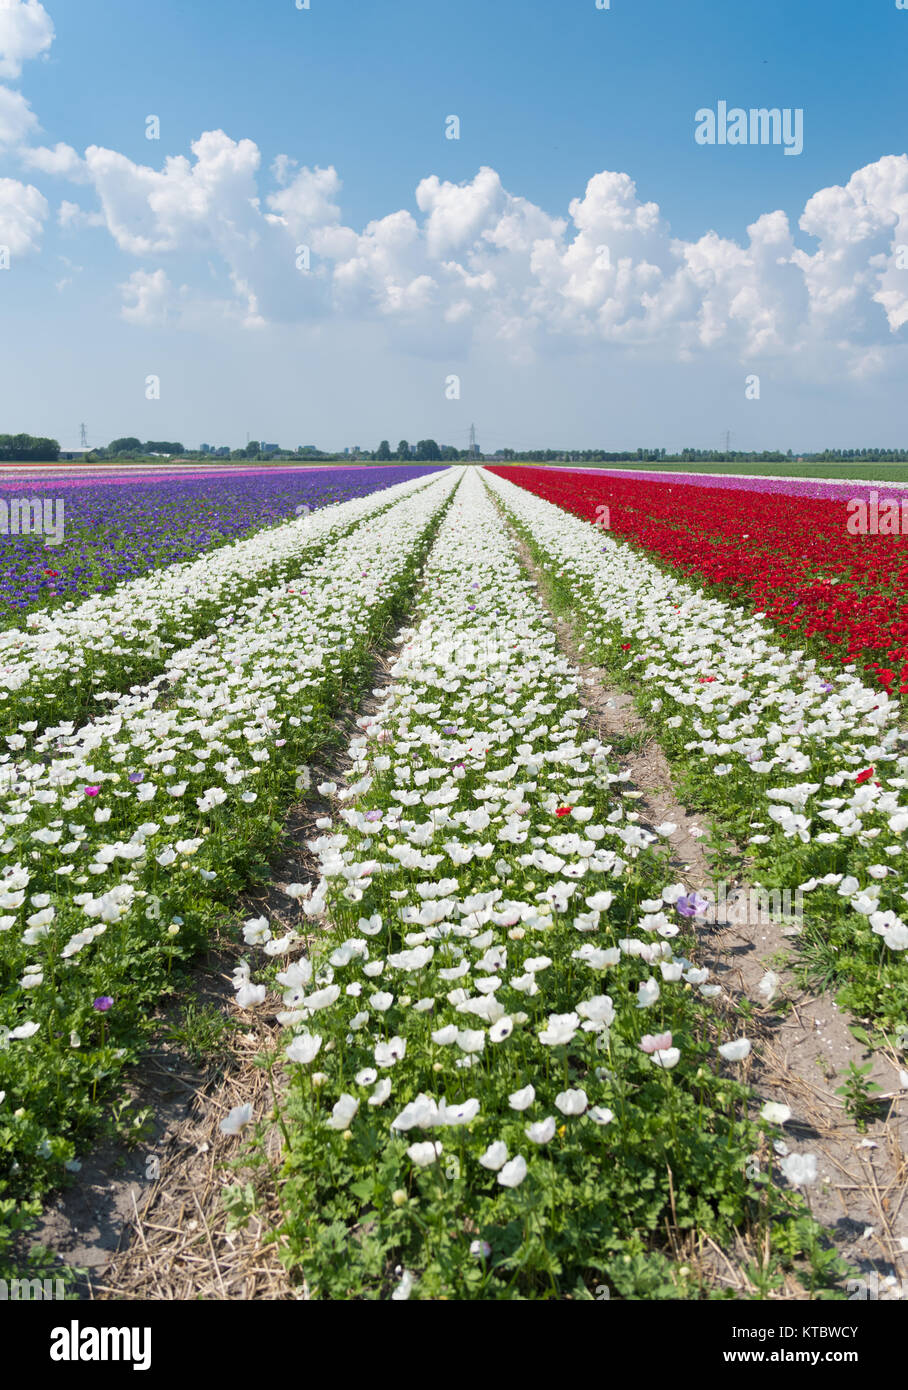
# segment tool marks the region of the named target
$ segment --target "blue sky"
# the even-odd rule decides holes
[[[85,417],[94,443],[124,432],[220,443],[252,436],[332,446],[430,434],[459,444],[475,418],[485,445],[714,446],[727,427],[740,448],[905,443],[904,382],[908,269],[896,270],[897,247],[908,240],[905,71],[908,13],[887,0],[862,5],[766,0],[760,6],[616,0],[603,12],[591,0],[356,3],[334,0],[205,3],[14,0],[38,36],[53,24],[53,42],[7,67],[5,86],[26,98],[37,122],[0,150],[10,240],[23,248],[0,283],[4,306],[0,427],[73,438]],[[694,112],[717,104],[803,109],[804,153],[789,158],[779,146],[697,146]],[[24,153],[61,144],[75,152],[65,171]],[[312,273],[303,287],[291,259],[299,243],[312,246]],[[169,155],[187,162],[159,184],[145,180],[141,165],[160,173]],[[206,131],[224,133],[200,158],[190,148]],[[143,383],[152,372],[161,378],[161,399],[146,402]],[[762,222],[756,249],[747,227],[778,210],[786,222]],[[461,139],[445,140],[445,117],[460,117]],[[145,139],[147,115],[160,117],[161,140]],[[446,398],[445,381],[460,377],[460,400]],[[759,400],[745,397],[745,380],[759,376]],[[314,170],[337,172],[314,192]],[[578,223],[569,208],[588,194]],[[273,174],[277,155],[297,162]],[[810,229],[798,224],[812,198]],[[266,201],[290,188],[280,208]]]

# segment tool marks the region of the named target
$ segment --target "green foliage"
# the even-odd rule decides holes
[[[876,1116],[879,1104],[874,1099],[874,1092],[880,1091],[880,1086],[869,1078],[873,1062],[858,1065],[853,1059],[849,1064],[844,1083],[836,1089],[836,1094],[842,1096],[846,1112],[851,1116],[860,1132],[866,1132],[868,1121]]]
[[[21,434],[14,435],[0,434],[0,462],[27,461],[55,461],[59,459],[60,447],[59,441],[52,439]]]

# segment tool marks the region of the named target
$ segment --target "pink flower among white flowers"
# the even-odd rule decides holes
[[[657,1035],[644,1035],[640,1044],[641,1049],[646,1053],[651,1054],[659,1051],[666,1050],[672,1047],[672,1033],[670,1031]]]

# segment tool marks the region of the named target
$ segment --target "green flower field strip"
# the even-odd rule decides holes
[[[215,899],[241,884],[249,862],[263,857],[279,833],[278,819],[308,778],[304,763],[329,735],[344,691],[364,668],[372,644],[405,607],[438,517],[458,479],[449,473],[348,534],[324,559],[323,570],[305,593],[283,589],[246,605],[232,623],[173,661],[173,685],[162,699],[164,677],[114,703],[111,713],[78,730],[59,727],[37,739],[34,752],[1,763],[3,836],[0,887],[0,1094],[0,1149],[16,1161],[0,1177],[16,1194],[38,1189],[74,1157],[73,1135],[94,1116],[97,1090],[135,1051],[174,959],[186,959],[205,939]]]
[[[864,685],[852,667],[828,671],[812,658],[777,645],[767,624],[699,591],[598,530],[502,479],[483,475],[528,538],[585,631],[589,658],[603,663],[637,693],[669,756],[683,768],[701,801],[750,849],[765,886],[809,894],[803,944],[842,986],[842,1002],[861,1016],[872,1015],[904,1045],[908,1040],[908,928],[903,919],[908,886],[905,838],[908,827],[908,764],[898,702]]]
[[[310,846],[322,863],[318,885],[294,888],[310,918],[328,920],[309,958],[291,932],[275,940],[265,917],[246,922],[245,941],[266,959],[238,967],[235,982],[240,1008],[259,1006],[274,988],[281,990],[289,1077],[284,1125],[288,1143],[284,1236],[315,1297],[390,1296],[535,1297],[580,1292],[604,1276],[627,1296],[658,1284],[663,1296],[686,1296],[688,1274],[654,1251],[668,1219],[726,1236],[758,1202],[746,1161],[757,1136],[746,1118],[745,1089],[722,1072],[748,1055],[750,1042],[734,1035],[716,1052],[720,987],[686,957],[677,904],[686,888],[668,881],[661,841],[621,805],[621,782],[598,739],[585,736],[579,676],[559,651],[552,623],[521,570],[502,519],[475,473],[469,472],[442,524],[427,565],[417,628],[403,631],[390,685],[352,743],[347,786],[319,785],[339,806]]]
[[[167,654],[229,619],[230,609],[261,587],[292,581],[311,560],[362,522],[385,511],[396,501],[428,485],[432,479],[418,478],[361,498],[326,507],[311,514],[206,553],[189,562],[167,567],[117,587],[112,593],[27,617],[24,629],[0,631],[0,714],[10,747],[21,747],[20,734],[42,726],[51,718],[77,718],[89,712],[94,699],[146,680],[160,670]]]

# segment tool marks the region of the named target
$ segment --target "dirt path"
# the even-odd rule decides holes
[[[783,1102],[793,1112],[783,1140],[799,1152],[816,1153],[820,1182],[809,1192],[812,1213],[828,1229],[840,1254],[858,1271],[859,1281],[849,1291],[854,1298],[908,1298],[908,1091],[900,1090],[898,1057],[868,1052],[855,1038],[831,994],[810,994],[798,986],[791,962],[798,927],[751,906],[748,883],[728,886],[728,909],[710,922],[697,921],[700,959],[731,997],[730,1013],[745,999],[754,1008],[745,1030],[756,1046],[745,1065],[748,1079],[761,1099]],[[630,794],[646,828],[673,822],[676,827],[668,837],[673,870],[690,890],[714,888],[716,879],[704,848],[708,825],[678,801],[667,756],[648,731],[631,695],[610,686],[606,673],[589,665],[568,620],[556,617],[560,646],[584,677],[590,728],[607,744],[611,743],[629,779]],[[859,1129],[836,1093],[850,1062],[873,1062],[869,1078],[879,1084],[882,1099],[875,1116]],[[520,557],[542,600],[553,612],[546,577],[524,542],[518,541]],[[778,980],[771,1002],[758,989],[770,971]],[[741,1276],[729,1265],[728,1278]]]

